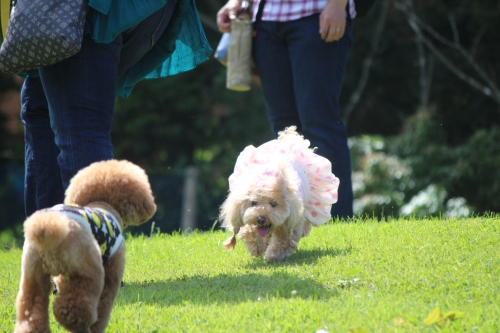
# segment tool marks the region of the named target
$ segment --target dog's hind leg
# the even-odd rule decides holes
[[[34,333],[46,333],[50,332],[48,311],[49,301],[49,296],[52,290],[52,284],[50,280],[50,275],[44,271],[38,252],[26,245],[23,250],[22,267],[22,273],[20,287],[16,302],[16,307],[17,317],[14,332],[19,333],[29,332]]]
[[[308,231],[306,235],[304,232],[306,229],[306,223],[310,223],[306,220],[302,220],[298,223],[291,229],[290,234],[291,242],[291,246],[293,250],[297,250],[298,244],[301,239],[303,236],[307,236]]]
[[[110,258],[105,267],[105,274],[104,287],[99,301],[98,310],[98,320],[92,325],[91,330],[92,333],[99,333],[104,332],[107,326],[115,300],[120,289],[124,271],[125,244],[123,242],[117,250],[117,252]]]
[[[90,333],[90,326],[97,321],[97,310],[99,298],[104,284],[104,272],[99,273],[95,272],[93,276],[77,275],[71,275],[68,277],[58,276],[56,282],[58,289],[58,293],[53,306],[54,315],[59,324],[71,332]]]
[[[313,225],[310,221],[306,219],[304,222],[303,227],[303,236],[308,236],[311,230]]]

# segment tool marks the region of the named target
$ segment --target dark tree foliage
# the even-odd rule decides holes
[[[466,197],[479,211],[500,209],[494,201],[498,196],[499,175],[495,170],[495,159],[487,156],[498,154],[498,128],[500,124],[500,99],[494,96],[500,70],[500,10],[497,0],[377,0],[376,4],[365,18],[353,20],[354,34],[341,97],[341,110],[346,109],[362,77],[367,54],[373,54],[366,83],[350,113],[346,115],[349,135],[375,134],[394,138],[393,142],[408,143],[407,147],[399,145],[392,152],[413,161],[414,174],[419,175],[422,184],[446,178],[449,193]],[[192,71],[161,80],[143,81],[137,85],[130,98],[117,100],[112,136],[117,158],[127,158],[141,165],[152,174],[181,174],[186,167],[194,165],[200,170],[198,193],[200,227],[205,229],[212,225],[217,216],[218,208],[227,193],[227,181],[239,152],[249,144],[258,145],[272,138],[261,90],[257,80],[249,93],[231,92],[225,88],[225,67],[211,57],[208,61]],[[225,4],[225,0],[196,1],[211,47],[215,49],[220,38],[215,21],[217,11]],[[0,149],[4,159],[10,162],[22,160],[22,137],[11,138],[1,126],[0,131]],[[10,74],[0,74],[0,103],[6,91],[21,89],[18,83]],[[385,7],[387,13],[379,37],[374,33]],[[419,116],[420,110],[430,110],[425,119]],[[6,196],[10,190],[2,183],[0,189]],[[373,53],[370,45],[379,38]],[[423,34],[418,38],[416,26]],[[471,200],[472,195],[481,200]]]
[[[354,136],[366,133],[392,136],[401,133],[406,118],[418,110],[421,91],[419,84],[419,58],[415,34],[408,25],[408,17],[394,6],[399,0],[390,0],[386,25],[382,33],[380,45],[370,73],[370,78],[361,100],[350,116],[349,121],[349,133]],[[414,2],[415,12],[422,21],[450,41],[454,41],[454,26],[461,46],[471,54],[473,59],[492,80],[498,82],[500,50],[497,46],[500,41],[500,12],[497,1],[449,1],[421,0]],[[487,128],[500,123],[500,104],[458,78],[428,50],[425,50],[427,64],[433,63],[430,75],[430,98],[427,107],[432,106],[435,110],[434,118],[444,127],[447,142],[451,145],[456,145],[464,142],[480,128]],[[344,103],[349,98],[354,86],[359,78],[361,64],[372,37],[373,26],[379,12],[380,1],[367,17],[354,22],[354,39],[348,65],[342,99]],[[474,76],[477,71],[456,50],[435,40],[434,45],[457,67],[464,71],[466,75]],[[433,37],[427,32],[424,36]]]
[[[17,95],[20,88],[19,81],[13,75],[0,72],[0,230],[8,228],[23,221],[24,217],[23,200],[23,138],[22,134],[13,134],[8,132],[6,125],[8,118],[7,114],[3,112],[2,108],[7,100],[8,93],[11,99],[13,94]],[[21,228],[12,229],[12,235],[19,237],[23,234]]]
[[[23,141],[22,135],[18,135],[14,136],[8,132],[6,127],[7,117],[7,113],[2,109],[8,97],[13,97],[7,94],[18,94],[21,87],[20,82],[13,74],[4,73],[0,71],[0,162],[12,161],[16,163],[22,163],[23,144],[22,139]]]

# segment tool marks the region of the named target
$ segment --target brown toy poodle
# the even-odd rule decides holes
[[[126,226],[142,224],[151,218],[157,209],[147,176],[143,169],[128,161],[109,160],[94,163],[78,172],[73,178],[65,194],[64,204],[35,212],[24,223],[25,240],[22,258],[22,274],[16,302],[17,319],[14,332],[50,332],[48,308],[50,295],[53,289],[52,276],[58,292],[53,304],[53,312],[57,321],[66,329],[72,332],[104,332],[107,326],[113,305],[121,284],[125,262],[125,245],[122,231]]]

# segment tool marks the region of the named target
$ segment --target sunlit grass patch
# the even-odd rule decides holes
[[[500,332],[500,258],[498,254],[500,242],[500,217],[492,215],[477,218],[416,220],[410,218],[385,222],[367,219],[358,219],[348,223],[334,222],[316,229],[299,243],[299,251],[283,262],[267,263],[261,258],[250,258],[239,240],[234,252],[225,252],[222,243],[230,234],[222,231],[167,235],[163,234],[148,237],[128,237],[127,242],[127,261],[124,279],[125,287],[121,290],[112,314],[108,332],[315,332],[322,329],[329,332],[408,332]],[[1,309],[0,332],[12,331],[15,318],[14,303],[20,275],[20,249],[0,252],[0,259],[5,268],[0,273]],[[53,332],[63,332],[52,318]]]

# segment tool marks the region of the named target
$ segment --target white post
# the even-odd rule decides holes
[[[181,230],[185,232],[191,231],[196,228],[197,202],[196,192],[197,184],[198,171],[196,167],[190,166],[185,169],[184,174],[184,185],[182,206],[181,219]]]

